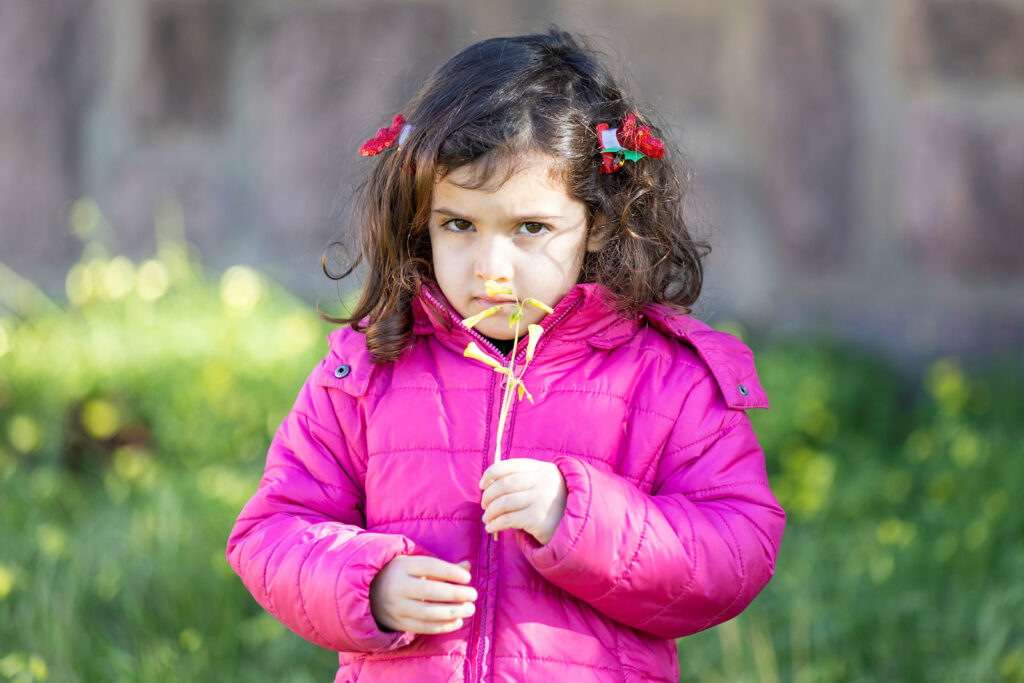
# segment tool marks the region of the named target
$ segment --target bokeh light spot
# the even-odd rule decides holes
[[[928,370],[926,378],[926,386],[928,390],[936,400],[942,412],[950,416],[959,414],[968,398],[968,394],[963,369],[952,359],[943,359],[934,363]]]
[[[30,453],[38,449],[41,443],[41,431],[37,422],[27,415],[17,414],[8,421],[8,438],[12,447],[17,451],[24,454]]]
[[[136,270],[134,264],[124,256],[117,256],[107,265],[104,275],[104,284],[107,295],[113,299],[120,299],[129,293],[133,287],[136,275]]]
[[[60,557],[66,552],[69,540],[68,533],[63,529],[52,524],[44,523],[37,528],[37,541],[40,549],[45,555],[56,558]]]
[[[167,269],[159,260],[146,260],[139,268],[136,274],[136,290],[139,297],[146,301],[153,301],[163,296],[169,288],[170,278]]]
[[[888,546],[897,546],[904,548],[910,545],[916,535],[916,525],[896,518],[889,518],[880,523],[876,529],[876,537],[880,544]]]
[[[81,413],[81,423],[87,434],[98,440],[106,440],[116,434],[121,424],[121,418],[119,409],[108,401],[101,399],[91,399],[83,405]]]
[[[74,202],[69,213],[69,227],[72,234],[80,240],[85,241],[95,237],[102,220],[102,215],[95,200],[89,197],[82,197]]]
[[[251,269],[237,264],[228,269],[221,278],[220,287],[221,298],[225,306],[236,313],[246,313],[252,310],[260,300],[263,287],[258,275]]]
[[[80,307],[84,305],[90,301],[94,295],[94,289],[91,271],[83,264],[77,264],[72,266],[67,275],[65,284],[65,288],[68,300],[73,306]]]
[[[919,429],[912,432],[907,438],[904,444],[904,451],[908,459],[916,463],[924,462],[931,455],[934,445],[931,435],[926,431]]]
[[[179,635],[179,643],[184,651],[190,653],[196,652],[202,645],[203,640],[201,634],[196,630],[192,628],[185,628]]]
[[[950,457],[957,466],[961,468],[966,468],[976,463],[982,455],[982,449],[983,445],[980,439],[974,433],[963,431],[956,436],[950,446]]]

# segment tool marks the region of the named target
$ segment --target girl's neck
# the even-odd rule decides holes
[[[484,337],[493,344],[506,358],[513,348],[513,340],[511,339],[504,340],[491,338],[486,336]]]

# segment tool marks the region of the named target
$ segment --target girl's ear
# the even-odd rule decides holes
[[[597,252],[603,249],[607,242],[612,226],[606,215],[597,212],[593,218],[588,233],[586,247],[586,252]]]

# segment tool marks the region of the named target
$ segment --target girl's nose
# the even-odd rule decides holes
[[[511,280],[513,272],[509,239],[503,236],[488,236],[478,240],[477,251],[474,266],[474,275],[481,280],[493,280],[500,282]]]

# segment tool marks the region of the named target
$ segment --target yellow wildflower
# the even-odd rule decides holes
[[[487,280],[485,283],[485,288],[487,295],[491,297],[505,295],[514,296],[514,290],[510,287],[506,285],[499,285],[495,280]]]
[[[496,305],[470,317],[463,319],[462,323],[468,328],[471,329],[480,321],[496,313],[500,308],[500,306]]]
[[[524,304],[528,303],[545,312],[549,314],[553,313],[553,309],[547,305],[531,297],[532,298],[527,298],[524,302]]]
[[[503,369],[498,361],[482,351],[476,344],[475,342],[470,342],[467,346],[463,353],[464,357],[470,358],[476,360],[496,369]]]
[[[539,325],[535,324],[530,324],[528,327],[528,343],[526,357],[527,362],[532,360],[537,344],[543,332],[543,328]]]

